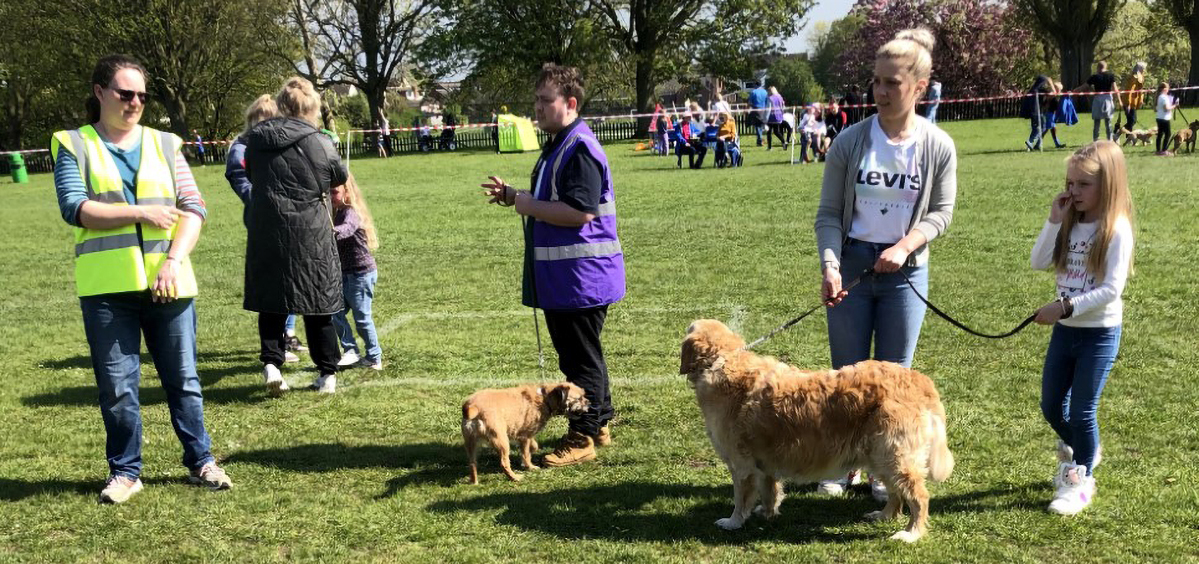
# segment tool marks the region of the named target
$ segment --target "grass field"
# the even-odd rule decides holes
[[[0,561],[121,562],[239,561],[530,562],[885,562],[1199,561],[1197,354],[1195,177],[1199,156],[1155,158],[1147,147],[1128,151],[1138,218],[1136,272],[1126,292],[1124,344],[1099,410],[1105,455],[1095,504],[1075,519],[1049,515],[1054,437],[1038,411],[1040,368],[1049,332],[1039,325],[1002,342],[972,338],[929,315],[914,366],[934,378],[944,398],[957,469],[948,482],[932,486],[930,535],[913,547],[885,540],[901,523],[867,523],[860,516],[878,507],[864,489],[842,499],[819,498],[808,485],[791,486],[779,519],[724,533],[712,524],[731,510],[731,484],[707,439],[692,393],[678,373],[678,342],[691,319],[718,317],[753,339],[813,304],[819,288],[812,226],[822,168],[787,164],[785,152],[749,148],[744,169],[689,171],[621,144],[610,146],[628,274],[628,299],[611,308],[604,336],[618,414],[612,429],[616,441],[591,465],[529,473],[519,485],[504,480],[492,451],[483,451],[481,485],[469,487],[458,427],[461,401],[475,389],[539,379],[531,312],[519,305],[521,236],[512,210],[486,206],[477,186],[490,173],[524,185],[536,156],[470,153],[355,160],[350,165],[368,194],[382,236],[375,310],[387,366],[381,374],[363,368],[342,374],[336,396],[299,392],[271,400],[262,388],[254,316],[241,309],[245,233],[239,204],[216,165],[197,169],[210,217],[194,259],[201,283],[199,357],[213,450],[236,483],[233,491],[216,495],[187,485],[160,386],[150,363],[143,364],[145,491],[120,507],[95,502],[106,473],[103,432],[72,276],[72,235],[57,213],[50,176],[37,174],[27,186],[0,181],[0,223],[6,227],[0,265]],[[952,227],[932,248],[931,296],[940,306],[986,332],[1007,330],[1052,296],[1052,275],[1028,269],[1028,252],[1064,177],[1063,152],[1022,153],[1023,121],[947,123],[959,151],[959,202]],[[828,365],[824,318],[819,313],[762,346],[762,351],[808,368]],[[284,372],[294,386],[311,380],[308,358]],[[558,419],[542,435],[544,445],[566,428]],[[547,351],[547,379],[558,379],[552,348]],[[1066,133],[1074,145],[1090,132],[1079,125]]]

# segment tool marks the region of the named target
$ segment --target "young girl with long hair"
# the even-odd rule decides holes
[[[1123,152],[1115,142],[1103,140],[1082,147],[1067,160],[1066,189],[1053,198],[1048,218],[1031,252],[1031,266],[1035,269],[1052,269],[1056,274],[1056,298],[1038,310],[1036,320],[1039,324],[1054,325],[1043,368],[1041,410],[1058,437],[1057,455],[1059,464],[1054,480],[1057,489],[1049,511],[1070,516],[1089,506],[1095,491],[1093,471],[1100,461],[1099,434],[1096,413],[1101,393],[1119,350],[1123,309],[1121,296],[1132,267],[1133,245],[1133,212]]]

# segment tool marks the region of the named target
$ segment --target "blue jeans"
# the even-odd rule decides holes
[[[358,349],[351,329],[346,319],[346,313],[351,311],[359,334],[363,339],[366,352],[364,359],[372,363],[381,360],[381,350],[372,316],[372,304],[375,285],[377,281],[377,269],[366,273],[343,273],[343,293],[345,308],[342,312],[333,316],[334,323],[344,352],[353,352],[357,353]]]
[[[286,319],[285,324],[285,331],[289,331],[294,332],[296,325],[296,314],[289,314]]]
[[[937,111],[939,106],[939,102],[934,102],[936,103],[929,104],[927,110],[927,119],[932,123],[936,123],[936,119]]]
[[[1089,476],[1099,441],[1099,432],[1096,414],[1101,393],[1118,353],[1122,327],[1071,327],[1056,323],[1053,329],[1045,360],[1043,371],[1041,409],[1045,418],[1062,441],[1073,448],[1075,464],[1086,465]]]
[[[869,359],[894,362],[910,368],[927,306],[914,294],[900,273],[875,274],[864,279],[850,291],[840,304],[827,310],[827,320],[830,350],[834,368],[839,368]],[[847,285],[860,276],[863,271],[873,266],[881,252],[892,245],[865,242],[847,238],[842,247],[841,262],[842,284]],[[903,267],[903,270],[923,295],[928,296],[928,267]],[[873,357],[871,353],[872,342],[874,346]]]
[[[99,402],[107,435],[106,452],[110,473],[136,479],[141,471],[142,427],[139,398],[141,337],[143,333],[166,396],[173,428],[183,447],[183,464],[193,471],[214,459],[210,451],[211,442],[204,425],[201,386],[196,370],[196,317],[193,299],[181,299],[166,303],[153,303],[149,292],[113,294],[80,298],[85,331],[99,393]]]

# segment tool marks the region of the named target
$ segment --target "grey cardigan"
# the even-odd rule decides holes
[[[877,118],[876,114],[848,128],[836,137],[826,156],[820,202],[816,213],[815,230],[822,270],[829,266],[839,269],[842,244],[851,227],[856,196],[855,192],[856,180],[854,172],[870,147],[871,139],[870,131]],[[919,229],[930,242],[945,231],[951,221],[956,197],[956,148],[951,137],[933,123],[925,121],[922,126],[919,167],[923,181],[908,229]],[[908,256],[907,266],[919,266],[928,262],[927,243]]]

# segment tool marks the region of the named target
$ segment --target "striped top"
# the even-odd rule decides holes
[[[83,203],[88,200],[86,185],[79,173],[79,167],[77,157],[64,147],[60,147],[55,159],[54,175],[56,192],[62,218],[68,223],[74,226],[83,227],[79,220],[79,210]],[[176,182],[176,208],[196,215],[202,219],[206,219],[206,206],[199,191],[189,166],[179,150],[175,154]],[[135,185],[136,175],[140,166],[141,150],[141,138],[139,135],[137,143],[126,151],[109,142],[104,141],[122,177],[126,201],[131,205],[136,204]]]

